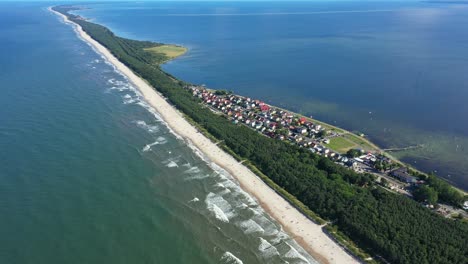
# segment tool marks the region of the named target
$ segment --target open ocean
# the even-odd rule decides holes
[[[77,36],[71,27],[45,9],[52,4],[0,2],[0,263],[16,264],[37,263],[315,263],[248,194],[242,191],[230,175],[205,160],[203,156],[172,133],[127,80]],[[424,148],[394,154],[423,170],[432,171],[468,190],[468,30],[468,5],[419,2],[222,2],[191,2],[113,3],[85,4],[92,9],[76,12],[102,24],[124,37],[180,44],[190,48],[186,55],[165,65],[166,70],[181,79],[258,98],[367,135],[384,148],[424,144]]]
[[[61,22],[59,17],[47,11],[45,3],[0,3],[0,247],[0,263],[11,264],[42,263],[52,264],[75,263],[201,263],[316,263],[259,206],[257,202],[239,188],[231,176],[204,160],[203,156],[172,133],[158,116],[142,99],[132,85],[89,46],[79,39],[71,27]]]
[[[283,2],[144,2],[88,4],[89,9],[78,13],[108,27],[119,35],[130,38],[180,44],[190,48],[188,54],[164,66],[166,70],[181,79],[215,88],[230,89],[240,94],[262,99],[270,103],[303,113],[350,130],[362,132],[383,148],[404,147],[423,144],[422,148],[392,154],[426,172],[434,172],[464,189],[468,189],[468,32],[468,3],[432,3],[420,1],[370,1],[356,2],[348,1]]]

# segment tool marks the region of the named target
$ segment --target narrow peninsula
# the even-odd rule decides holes
[[[70,13],[78,8],[71,6],[57,6],[50,9],[74,26],[79,36],[91,45],[135,84],[149,103],[157,110],[172,129],[186,140],[191,142],[211,160],[232,174],[239,182],[242,188],[258,199],[261,205],[313,256],[321,263],[468,263],[468,224],[464,220],[448,219],[424,207],[421,203],[393,191],[390,187],[394,179],[425,180],[428,191],[418,194],[431,205],[431,191],[437,190],[441,195],[440,199],[456,205],[465,198],[435,177],[406,168],[383,152],[380,156],[355,150],[357,146],[376,147],[365,139],[343,130],[266,104],[260,101],[235,95],[229,92],[215,91],[179,80],[161,69],[161,64],[185,52],[185,48],[146,41],[139,41],[118,37],[107,28]],[[393,176],[386,173],[387,168],[394,172]],[[354,165],[345,166],[350,159]]]

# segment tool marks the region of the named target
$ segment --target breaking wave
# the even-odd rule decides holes
[[[196,197],[192,198],[194,199],[187,201],[190,203],[197,202],[200,200]]]
[[[238,258],[230,252],[225,252],[220,259],[221,262],[222,260],[222,263],[229,264],[243,264],[243,262]]]
[[[279,255],[279,253],[277,249],[273,246],[266,240],[264,238],[260,237],[260,243],[258,247],[258,250],[263,254],[261,255],[265,258],[270,258],[276,255]]]
[[[177,163],[173,161],[171,161],[167,164],[165,165],[170,168],[179,167]]]
[[[146,121],[139,120],[137,121],[136,122],[137,126],[144,129],[150,133],[155,133],[160,131],[160,127],[157,125],[150,125],[145,122]]]
[[[179,167],[178,163],[180,158],[180,155],[179,157],[171,158],[168,159],[162,162],[167,167],[172,168]]]
[[[290,248],[290,249],[286,254],[285,252],[284,257],[291,259],[295,259],[299,260],[303,263],[310,263],[303,255],[298,252],[295,248],[290,245],[286,243]]]
[[[184,171],[184,173],[189,174],[195,174],[200,173],[200,169],[196,166],[192,166],[194,167],[191,167],[188,169]],[[185,165],[186,164],[182,165],[185,166]]]
[[[208,209],[213,213],[216,218],[217,219],[223,222],[228,223],[229,221],[228,217],[226,215],[217,205],[213,204],[209,205],[208,204]]]
[[[188,177],[184,179],[185,181],[196,180],[202,180],[210,177],[212,175],[208,174],[198,174],[190,177]]]
[[[145,146],[142,150],[143,152],[147,152],[147,151],[151,150],[152,147],[156,145],[161,145],[166,143],[167,142],[166,138],[162,137],[158,137],[156,141],[152,143],[145,145]]]
[[[261,235],[264,231],[264,230],[258,223],[251,219],[248,219],[248,220],[240,222],[238,225],[239,225],[242,230],[243,228],[244,233],[246,234],[261,233]]]
[[[123,97],[123,103],[126,104],[134,103],[140,100],[138,97],[133,97],[129,94],[125,94]]]
[[[234,217],[235,215],[230,204],[223,197],[210,192],[207,196],[205,200],[206,206],[207,204],[207,209],[219,220],[223,222],[228,223],[230,218]]]

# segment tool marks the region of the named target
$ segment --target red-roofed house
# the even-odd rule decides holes
[[[264,104],[260,106],[261,111],[264,112],[268,111],[270,108],[270,107]]]

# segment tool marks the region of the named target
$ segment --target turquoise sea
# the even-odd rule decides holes
[[[270,103],[303,113],[350,130],[362,132],[383,148],[390,148],[423,145],[422,148],[392,154],[426,172],[433,171],[461,188],[468,189],[468,51],[468,15],[468,3],[452,1],[439,2],[417,1],[329,1],[229,2],[144,2],[87,4],[89,8],[78,13],[108,27],[121,36],[184,45],[190,49],[186,55],[165,65],[166,70],[181,79],[215,88],[229,89],[237,93],[262,99]]]
[[[71,27],[45,9],[53,3],[0,2],[0,205],[0,263],[260,263],[315,263],[248,194],[244,193],[230,175],[213,165],[192,147],[171,132],[153,109],[148,106],[131,84],[89,46],[78,38]],[[437,173],[464,189],[468,189],[468,86],[468,15],[468,5],[461,3],[381,2],[168,2],[86,3],[87,10],[76,12],[107,26],[121,36],[184,45],[190,49],[186,55],[163,66],[167,71],[182,79],[259,98],[349,129],[363,132],[383,147],[425,144],[422,149],[394,154],[419,168]]]
[[[78,38],[73,29],[47,10],[45,3],[0,3],[0,263],[16,264],[37,263],[262,263],[316,263],[259,206],[257,202],[239,188],[231,176],[206,160],[202,155],[171,132],[153,109],[146,104],[132,85],[89,46]]]

